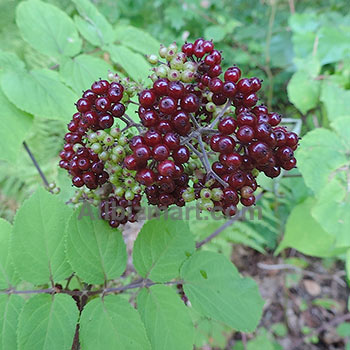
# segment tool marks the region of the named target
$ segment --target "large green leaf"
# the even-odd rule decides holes
[[[88,212],[85,213],[84,209],[76,211],[70,219],[66,228],[66,237],[67,257],[73,269],[85,282],[89,283],[100,284],[107,280],[117,278],[125,271],[127,259],[126,249],[121,232],[119,230],[111,228],[104,220],[98,218],[98,214],[94,211],[90,212],[95,217],[89,217]]]
[[[311,216],[311,211],[316,202],[314,198],[309,198],[295,207],[288,218],[285,230],[285,234],[283,239],[276,251],[277,254],[287,247],[295,248],[304,254],[321,257],[327,257],[335,255],[335,236],[325,231],[315,219]]]
[[[330,182],[321,191],[317,202],[312,210],[313,216],[322,227],[326,231],[330,234],[333,235],[336,241],[336,247],[350,247],[350,202],[347,182],[339,180],[335,178]]]
[[[103,298],[97,298],[89,302],[85,307],[82,313],[80,323],[80,338],[81,348],[85,350],[110,349],[137,350],[152,350],[146,334],[145,328],[137,311],[130,306],[128,302],[121,297],[116,295],[110,295]]]
[[[76,324],[78,320],[79,312],[75,302],[70,295],[58,294],[53,296],[46,294],[32,296],[26,303],[19,317],[18,334],[18,350],[67,350],[71,349],[75,332]]]
[[[0,74],[4,71],[12,69],[16,69],[21,70],[25,68],[24,62],[18,58],[18,57],[15,53],[2,51],[0,49]]]
[[[334,82],[325,80],[323,83],[322,88],[320,99],[324,104],[326,108],[328,117],[332,122],[338,118],[346,116],[350,116],[350,113],[348,105],[348,101],[350,101],[350,91],[344,89],[335,83]]]
[[[40,187],[29,199],[25,201],[15,216],[13,232],[10,250],[13,261],[18,272],[21,278],[34,284],[42,284],[47,283],[51,280],[56,281],[60,281],[69,276],[73,272],[66,259],[64,243],[64,223],[71,214],[71,209],[53,195]]]
[[[17,295],[0,295],[0,350],[17,350],[17,335],[18,323],[19,315],[22,309],[25,302],[23,298]]]
[[[157,282],[166,282],[178,276],[180,266],[187,256],[193,253],[195,246],[194,240],[189,228],[188,223],[184,221],[177,221],[169,220],[162,218],[150,220],[142,228],[134,244],[133,257],[133,261],[135,268],[140,275]]]
[[[83,37],[92,44],[96,46],[102,46],[113,42],[115,38],[114,30],[110,23],[107,20],[98,10],[91,1],[87,0],[73,0],[80,15],[74,17],[75,23]]]
[[[74,24],[72,20],[66,13],[55,6],[36,0],[28,0],[20,3],[17,8],[17,24],[20,30],[22,37],[34,48],[40,52],[49,56],[59,57],[62,56],[74,56],[80,52],[82,43]]]
[[[110,45],[105,48],[110,54],[113,62],[122,67],[129,76],[133,79],[137,81],[146,79],[150,74],[150,66],[146,60],[139,54],[132,51],[128,48],[124,46],[120,45],[116,46],[117,45]]]
[[[1,150],[0,157],[1,160],[5,160],[9,162],[15,162],[17,158],[19,152],[22,146],[22,143],[26,136],[32,125],[33,119],[30,115],[16,108],[6,97],[0,88],[0,120],[2,124],[0,131],[0,146]]]
[[[184,290],[192,305],[197,311],[206,316],[222,322],[237,330],[245,332],[252,332],[257,326],[262,314],[262,308],[264,303],[259,293],[258,287],[252,279],[240,277],[239,273],[233,264],[221,254],[207,251],[202,251],[196,253],[185,262],[181,270],[181,276],[184,282]]]
[[[179,296],[174,290],[169,287],[161,285],[156,285],[149,288],[141,290],[138,296],[137,303],[140,314],[152,346],[152,350],[161,350],[165,349],[170,350],[189,350],[193,349],[194,333],[194,327],[188,309],[181,300]]]
[[[90,88],[91,84],[98,79],[107,77],[108,71],[112,71],[113,69],[107,62],[99,58],[94,57],[89,55],[80,55],[72,59],[68,60],[61,66],[60,71],[61,75],[67,84],[75,90],[79,94],[84,90]]]
[[[47,69],[36,69],[29,72],[21,71],[8,71],[1,75],[1,85],[4,92],[8,99],[19,108],[38,117],[50,119],[60,119],[66,121],[70,119],[75,110],[74,104],[77,99],[77,95],[62,83],[58,73]]]
[[[157,54],[159,50],[160,46],[160,42],[159,42],[148,33],[138,28],[131,26],[119,25],[115,30],[116,36],[116,40],[125,46],[135,51],[145,54]]]
[[[339,136],[330,130],[322,128],[318,128],[306,134],[301,140],[299,149],[296,153],[296,157],[298,161],[298,166],[304,178],[306,185],[310,187],[316,194],[327,184],[330,175],[337,169],[344,165],[347,161],[345,153],[344,146],[339,140]]]
[[[13,287],[18,283],[19,279],[18,275],[15,270],[14,266],[12,262],[9,250],[11,236],[12,234],[12,225],[4,219],[0,218],[0,289],[5,289]]]
[[[304,114],[311,109],[315,108],[318,104],[320,91],[320,81],[312,79],[305,71],[297,71],[292,77],[288,84],[287,88],[289,100]]]

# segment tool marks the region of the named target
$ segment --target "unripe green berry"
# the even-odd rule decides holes
[[[119,157],[119,159],[123,158],[125,155],[125,151],[123,147],[121,146],[118,146],[114,147],[112,152]]]
[[[182,82],[187,83],[189,83],[193,81],[194,79],[194,73],[192,71],[188,70],[185,70],[181,72],[181,78]]]
[[[216,105],[212,102],[208,102],[206,105],[206,110],[209,112],[215,112],[216,108]]]
[[[99,153],[102,151],[102,147],[100,143],[93,143],[90,148],[94,151],[93,152],[98,154]]]
[[[99,140],[100,141],[104,140],[104,139],[107,135],[107,133],[106,132],[102,130],[98,130],[96,133],[98,141]]]
[[[178,60],[176,57],[174,58],[170,61],[170,67],[173,69],[177,70],[181,70],[183,68],[183,64],[182,60]]]
[[[119,156],[113,153],[111,154],[110,155],[110,161],[115,164],[119,162],[120,158]]]
[[[170,81],[176,81],[180,79],[180,72],[176,70],[172,69],[170,69],[167,76]]]
[[[158,57],[156,55],[152,54],[151,55],[147,55],[147,59],[150,64],[156,64],[158,61]]]
[[[183,198],[185,202],[190,202],[194,200],[195,199],[195,195],[194,192],[191,192],[187,190],[185,190],[182,195],[182,199]]]
[[[121,131],[119,127],[113,127],[110,131],[110,135],[115,138],[117,138],[121,135]]]
[[[134,184],[134,179],[132,177],[129,177],[125,178],[124,182],[127,187],[132,187]]]
[[[128,144],[128,139],[127,137],[122,135],[122,137],[121,135],[118,141],[118,143],[120,146],[124,146]]]
[[[156,82],[154,81],[158,80],[158,77],[156,73],[152,73],[149,77],[152,81],[152,82]]]
[[[83,147],[84,146],[79,143],[75,143],[77,144],[74,144],[73,149],[74,152],[77,152],[78,149]]]
[[[193,161],[189,161],[188,164],[188,168],[192,170],[198,169],[197,168],[197,163]]]
[[[251,172],[254,177],[257,177],[259,174],[260,173],[259,170],[258,171],[255,167]]]
[[[159,53],[159,54],[161,58],[165,58],[168,50],[168,48],[161,44],[160,46]]]
[[[166,65],[162,65],[164,64],[161,65],[155,69],[155,73],[161,78],[163,78],[167,77],[169,69],[170,68]]]
[[[223,198],[223,194],[224,194],[222,190],[219,188],[216,188],[212,189],[212,199],[215,201],[219,201]]]
[[[95,132],[93,132],[88,135],[88,140],[92,143],[96,142],[98,140],[97,135]]]
[[[99,158],[103,161],[104,161],[108,160],[109,156],[109,153],[105,151],[103,151],[99,154]]]
[[[133,200],[135,196],[135,195],[131,190],[127,190],[124,195],[125,199],[128,200]]]
[[[182,67],[186,70],[190,70],[189,71],[195,72],[197,68],[195,63],[193,62],[188,61],[184,63],[184,67]]]
[[[131,190],[132,190],[132,192],[136,194],[140,194],[142,191],[142,187],[139,185],[134,185]]]
[[[48,186],[48,188],[52,190],[53,189],[57,186],[56,185],[55,183],[50,183]]]
[[[200,197],[204,199],[210,199],[212,195],[211,192],[211,190],[207,188],[203,188],[200,192]]]
[[[114,141],[114,137],[113,139],[110,135],[108,135],[104,138],[103,143],[108,146],[109,146],[113,145]]]
[[[214,208],[214,204],[212,200],[210,199],[202,199],[202,209],[205,210],[210,211]]]
[[[121,186],[117,187],[116,186],[114,193],[115,191],[115,195],[119,197],[122,197],[124,195],[125,191],[125,189]]]
[[[178,47],[175,41],[168,46],[168,50],[172,50],[176,52],[175,53],[177,52],[178,48]]]
[[[206,97],[209,102],[212,102],[212,98],[213,94],[211,91],[210,93],[208,93]]]

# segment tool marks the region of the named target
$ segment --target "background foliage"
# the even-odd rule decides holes
[[[288,247],[310,256],[340,260],[350,278],[350,121],[350,8],[347,0],[288,0],[154,1],[70,0],[24,1],[2,0],[0,5],[0,207],[0,289],[32,290],[36,288],[51,289],[51,282],[64,284],[73,271],[78,275],[71,282],[77,289],[121,288],[140,276],[166,285],[153,285],[136,295],[126,293],[91,299],[80,315],[70,295],[36,295],[0,294],[0,349],[68,349],[73,341],[76,323],[80,320],[80,340],[82,349],[122,348],[129,349],[191,349],[193,342],[199,348],[208,345],[221,349],[226,346],[226,331],[253,332],[261,316],[262,302],[255,283],[250,279],[242,278],[231,262],[232,243],[245,245],[261,253],[284,254]],[[302,134],[300,149],[297,153],[298,167],[291,174],[274,180],[260,179],[263,189],[268,190],[259,203],[263,213],[263,220],[238,221],[201,250],[195,251],[195,244],[222,226],[225,221],[199,220],[193,216],[188,222],[165,222],[159,231],[159,223],[150,221],[144,225],[135,243],[133,258],[136,274],[124,273],[127,263],[127,251],[121,233],[98,221],[76,220],[77,213],[64,204],[73,193],[66,175],[57,168],[58,153],[62,145],[65,125],[74,111],[74,100],[95,80],[106,75],[110,69],[138,81],[146,81],[150,67],[143,55],[158,51],[159,43],[184,42],[201,36],[214,40],[224,53],[226,65],[238,64],[247,76],[257,76],[265,80],[260,99],[288,118],[289,126]],[[281,348],[276,339],[284,333],[283,326],[267,332],[263,326],[247,344],[237,340],[233,349],[264,350]],[[62,193],[54,197],[41,188],[41,180],[22,145],[23,140],[28,144],[47,178],[60,186]],[[193,305],[187,308],[178,297],[173,283],[178,277],[188,282],[183,289]],[[338,331],[345,340],[350,333],[345,322]],[[130,296],[138,305],[137,311],[126,302]],[[166,339],[163,335],[167,329],[175,330]]]

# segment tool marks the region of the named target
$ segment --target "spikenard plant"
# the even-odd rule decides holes
[[[233,66],[222,72],[221,55],[212,42],[200,38],[193,43],[185,43],[180,50],[175,43],[159,49],[160,58],[149,54],[148,61],[155,66],[149,83],[141,84],[144,67],[149,68],[145,59],[129,50],[130,42],[120,46],[114,45],[114,32],[111,26],[88,0],[73,0],[79,13],[74,21],[58,8],[37,0],[21,2],[17,9],[17,23],[23,37],[32,47],[55,60],[54,70],[36,69],[29,72],[15,55],[5,53],[0,56],[2,64],[0,100],[18,127],[16,137],[5,135],[14,149],[19,147],[32,121],[31,113],[37,118],[66,119],[71,113],[76,94],[61,82],[62,78],[73,90],[86,89],[91,77],[104,70],[107,76],[108,64],[99,58],[79,54],[83,45],[78,30],[89,44],[108,52],[126,78],[110,72],[107,80],[96,80],[76,103],[77,110],[69,124],[59,166],[67,170],[74,186],[80,188],[66,204],[62,196],[55,196],[56,188],[50,187],[27,143],[23,144],[50,191],[39,188],[17,211],[13,225],[1,218],[0,225],[0,349],[12,350],[113,349],[193,349],[199,319],[218,322],[241,332],[253,332],[262,316],[263,301],[254,280],[241,277],[234,265],[224,255],[202,248],[237,218],[236,214],[241,205],[246,208],[258,201],[256,176],[260,171],[269,177],[277,177],[282,169],[292,169],[296,163],[293,152],[299,143],[297,135],[280,126],[281,116],[257,104],[261,80],[242,78],[240,68]],[[182,207],[190,201],[197,201],[197,209],[229,217],[225,224],[208,237],[196,243],[187,221],[173,219],[166,215],[146,221],[136,239],[132,253],[133,267],[127,268],[128,256],[121,229],[126,222],[135,222],[143,206],[157,206],[166,213],[167,208]],[[92,215],[81,215],[81,203],[93,203]],[[147,42],[136,45],[148,50]],[[14,151],[5,155],[10,159],[16,155]],[[136,109],[136,117],[130,115]],[[60,74],[54,71],[59,66]]]

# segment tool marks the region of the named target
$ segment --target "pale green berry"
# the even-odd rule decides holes
[[[207,188],[203,188],[200,192],[200,197],[204,199],[210,199],[212,195],[211,192],[211,190]]]
[[[151,55],[147,55],[147,59],[150,64],[156,64],[158,61],[158,57],[156,55],[152,54]]]
[[[108,80],[113,81],[115,77],[115,74],[113,72],[109,72],[108,75]]]
[[[177,70],[181,70],[183,68],[183,64],[182,60],[178,60],[176,57],[174,58],[170,61],[170,67],[173,69]]]
[[[131,190],[127,190],[124,195],[125,199],[128,200],[133,200],[135,196],[135,195]]]
[[[73,150],[75,152],[77,152],[78,149],[83,147],[84,146],[78,143],[76,143],[75,145],[74,143]]]
[[[56,184],[54,183],[50,183],[48,186],[49,189],[54,189],[56,186]]]
[[[255,167],[251,172],[254,177],[257,177],[259,174],[259,169],[258,171]]]
[[[203,199],[202,202],[202,209],[205,210],[211,211],[214,207],[214,204],[212,200],[210,199]]]
[[[98,140],[97,135],[95,132],[93,132],[88,135],[88,140],[92,143],[96,142]]]
[[[122,197],[124,195],[125,191],[125,189],[121,186],[117,187],[116,186],[114,193],[115,191],[115,195],[119,197]]]
[[[74,196],[74,197],[71,198],[71,202],[74,204],[77,204],[79,202],[79,198]]]
[[[123,96],[120,102],[125,104],[126,102],[130,100],[130,98],[129,94],[125,91],[124,90]]]
[[[100,141],[104,140],[104,139],[107,135],[107,133],[106,132],[102,130],[98,130],[96,133],[98,141],[99,140]]]
[[[198,169],[197,168],[197,163],[192,161],[191,161],[188,162],[188,168],[192,170]]]
[[[124,182],[127,187],[132,187],[134,184],[134,179],[132,177],[129,177],[125,178]]]
[[[102,147],[100,143],[93,143],[90,148],[94,151],[93,152],[98,154],[99,153],[102,151]]]
[[[161,65],[155,69],[155,73],[161,78],[163,78],[167,77],[168,72],[170,68],[166,65],[162,65],[164,64]]]
[[[125,155],[125,151],[124,147],[121,146],[117,146],[113,148],[113,154],[117,155],[119,158],[120,159],[124,157]]]
[[[152,81],[152,82],[156,82],[154,81],[158,80],[158,77],[156,73],[152,73],[149,77]]]
[[[159,53],[160,57],[165,58],[168,50],[168,48],[161,44],[160,46]]]
[[[191,192],[187,190],[185,190],[182,195],[182,199],[183,198],[185,202],[190,202],[194,200],[195,199],[195,195],[194,192]]]
[[[184,63],[184,69],[187,70],[194,72],[196,71],[197,67],[195,63],[193,62],[188,61]]]
[[[181,72],[181,78],[182,82],[187,83],[189,83],[193,81],[194,77],[194,73],[192,71],[188,70],[185,70]]]
[[[208,93],[206,97],[209,102],[212,102],[212,98],[213,94],[211,91],[210,93]]]
[[[123,169],[121,165],[114,165],[112,171],[116,174],[121,174]]]
[[[115,138],[117,138],[121,135],[121,131],[119,127],[113,127],[110,131],[110,135]]]
[[[108,146],[109,146],[113,145],[114,141],[114,138],[109,135],[108,135],[104,138],[103,143]]]
[[[136,194],[140,194],[142,191],[142,187],[139,185],[134,185],[131,190],[132,190],[132,192]]]
[[[105,151],[103,151],[99,154],[99,158],[103,161],[104,161],[108,160],[109,156],[109,153]]]
[[[170,69],[167,76],[170,81],[178,81],[180,77],[180,72],[176,70],[172,69]]]
[[[178,47],[175,41],[168,46],[168,50],[172,50],[176,52],[177,52],[178,48]]]
[[[128,144],[128,139],[127,137],[122,135],[119,139],[118,142],[118,143],[120,146],[124,146]]]
[[[214,201],[218,201],[222,200],[224,194],[222,190],[219,188],[215,188],[213,189],[212,190],[212,198]]]
[[[181,51],[177,53],[175,57],[176,59],[183,62],[184,63],[186,62],[187,56]]]
[[[216,108],[216,105],[212,102],[208,102],[206,105],[206,110],[209,112],[215,112]]]
[[[205,183],[205,187],[211,187],[213,184],[214,186],[214,184],[216,180],[212,178]]]
[[[118,163],[120,159],[119,156],[113,153],[111,154],[110,155],[110,160],[111,162],[116,164],[117,163]]]

